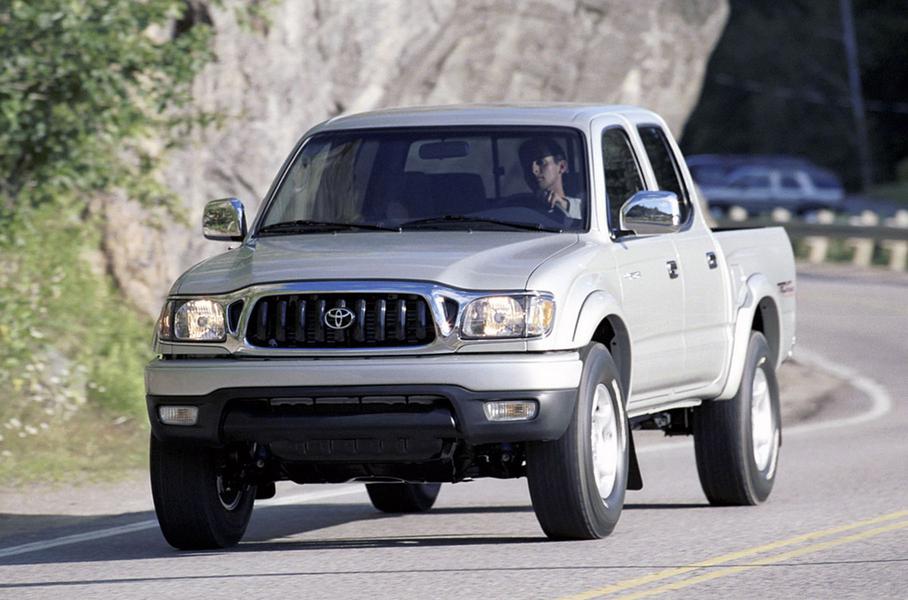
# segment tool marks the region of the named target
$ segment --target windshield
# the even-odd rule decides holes
[[[406,231],[431,229],[482,230],[584,231],[589,213],[585,155],[581,132],[566,128],[473,128],[338,131],[319,134],[307,140],[286,172],[258,228],[257,235],[283,235],[316,232]]]

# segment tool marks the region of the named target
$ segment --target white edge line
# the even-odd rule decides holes
[[[853,368],[839,364],[829,359],[808,350],[799,349],[796,356],[800,362],[824,371],[839,378],[844,379],[852,386],[867,395],[872,404],[869,410],[853,416],[812,423],[805,423],[793,426],[783,431],[783,435],[804,433],[860,424],[878,419],[892,410],[892,399],[884,386],[873,380],[860,374]]]
[[[77,543],[145,530],[157,525],[157,520],[145,520],[137,523],[72,535],[0,549],[0,558],[22,554]]]
[[[159,522],[155,519],[151,519],[131,524],[71,535],[4,548],[0,548],[0,558],[12,556],[95,540],[141,531],[157,527]],[[313,492],[306,492],[274,498],[256,503],[256,507],[268,507],[298,504],[324,499],[362,493],[366,489],[361,485],[338,489]]]
[[[797,360],[803,364],[823,371],[838,378],[846,380],[850,385],[862,392],[871,400],[871,406],[868,410],[856,415],[811,423],[804,423],[783,428],[783,436],[796,435],[866,423],[879,418],[891,411],[893,405],[890,395],[883,385],[858,373],[855,369],[835,362],[812,351],[799,348],[797,352]],[[660,443],[635,449],[637,453],[644,454],[652,452],[690,448],[692,444],[690,438],[682,441]]]

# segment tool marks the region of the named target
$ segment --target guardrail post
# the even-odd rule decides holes
[[[816,217],[818,223],[825,224],[832,224],[835,222],[836,216],[834,212],[828,209],[824,209],[817,212]]]
[[[889,219],[887,219],[886,224],[891,227],[901,227],[903,228],[908,227],[908,210],[898,210],[894,216]]]
[[[869,226],[878,226],[880,219],[878,214],[868,210],[863,210],[861,214],[850,217],[849,221],[852,225]]]
[[[772,210],[771,216],[772,220],[777,223],[787,223],[791,221],[792,215],[791,211],[782,207],[778,207]]]
[[[740,206],[731,206],[728,211],[728,218],[733,221],[738,222],[742,222],[748,219],[749,215],[747,210]]]
[[[871,266],[875,244],[873,239],[861,238],[846,238],[846,245],[854,250],[852,261],[853,264],[859,266],[866,267]]]
[[[889,269],[895,271],[901,271],[905,270],[908,263],[908,241],[900,240],[885,240],[881,242],[881,246],[889,252]]]
[[[825,262],[828,253],[830,242],[828,237],[822,236],[805,236],[803,240],[808,249],[807,261],[813,264],[817,264]]]
[[[889,269],[895,271],[904,271],[908,265],[908,241],[904,240],[883,240],[881,246],[889,252]],[[886,225],[895,228],[908,228],[908,210],[901,209],[896,212],[894,216],[886,220]]]

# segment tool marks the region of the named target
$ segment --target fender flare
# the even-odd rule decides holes
[[[572,342],[578,347],[584,347],[590,343],[603,320],[608,320],[615,335],[608,349],[619,368],[626,404],[631,395],[632,351],[630,338],[619,300],[607,292],[599,290],[590,293],[583,302],[576,321]]]
[[[760,272],[750,276],[739,289],[735,300],[738,306],[733,333],[731,360],[727,378],[724,386],[716,399],[722,400],[732,398],[737,394],[743,374],[750,334],[756,313],[761,309],[761,304],[765,299],[770,299],[774,306],[776,323],[779,319],[778,310],[780,302],[778,289],[772,285],[766,276]],[[769,339],[770,346],[775,358],[776,367],[779,363],[777,340]]]

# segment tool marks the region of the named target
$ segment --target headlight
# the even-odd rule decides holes
[[[536,295],[516,295],[512,296],[492,296],[475,300],[468,305],[464,315],[461,332],[464,338],[521,338],[546,336],[551,330],[554,318],[554,300],[549,297]]]
[[[158,323],[158,338],[167,341],[210,341],[214,342],[225,341],[225,313],[224,308],[220,303],[206,299],[180,301],[167,301]]]

